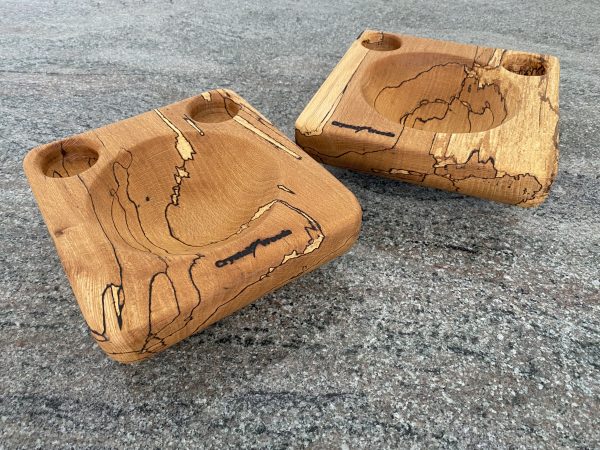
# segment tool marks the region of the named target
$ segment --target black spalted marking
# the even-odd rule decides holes
[[[251,254],[255,257],[256,249],[260,246],[268,246],[268,245],[292,234],[292,231],[288,229],[282,230],[279,234],[269,237],[262,239],[258,239],[253,242],[242,250],[224,259],[215,261],[215,267],[221,268],[227,265],[232,264],[236,261],[242,258]]]
[[[390,137],[394,137],[395,135],[393,132],[383,131],[375,129],[369,126],[364,126],[348,124],[337,121],[334,121],[330,124],[340,128],[344,128],[353,130],[357,133],[361,131],[367,131],[368,133],[380,135]]]

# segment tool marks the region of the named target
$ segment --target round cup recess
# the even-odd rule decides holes
[[[216,123],[230,120],[237,115],[240,109],[239,105],[229,98],[218,95],[212,95],[208,101],[204,96],[200,96],[189,106],[189,117],[197,122],[204,123]]]
[[[505,69],[515,74],[523,76],[545,76],[547,69],[546,62],[539,56],[528,54],[508,54],[503,60],[501,65]]]
[[[363,35],[363,39],[361,43],[364,47],[370,50],[381,51],[392,51],[400,48],[402,44],[400,38],[392,34],[385,33],[381,32],[370,32]]]
[[[85,143],[75,140],[63,141],[52,144],[46,151],[42,159],[42,171],[46,176],[54,178],[66,178],[78,175],[92,167],[97,161],[99,156],[97,151]]]

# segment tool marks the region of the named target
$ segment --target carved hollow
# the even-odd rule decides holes
[[[457,56],[431,53],[410,53],[391,56],[373,63],[366,71],[364,78],[363,92],[368,104],[373,106],[378,113],[392,121],[412,128],[437,132],[454,133],[478,132],[495,128],[508,120],[512,109],[507,98],[511,87],[506,83],[482,81],[482,73],[485,69],[473,69],[471,60],[455,57]]]
[[[392,34],[380,32],[370,32],[363,34],[361,44],[366,48],[370,50],[381,51],[391,51],[399,49],[402,45],[401,39]]]
[[[78,175],[92,167],[97,161],[99,156],[97,151],[84,143],[74,140],[66,140],[55,143],[47,148],[40,162],[42,171],[46,176],[54,178],[67,178]]]
[[[520,54],[511,54],[504,58],[502,63],[502,67],[515,74],[525,76],[542,76],[546,75],[546,68],[547,64],[542,56],[527,54]]]
[[[200,96],[193,101],[188,108],[190,118],[198,122],[205,123],[213,123],[224,122],[233,119],[238,113],[241,107],[228,98],[216,98],[213,96],[209,101]]]
[[[136,216],[145,234],[160,248],[171,254],[196,254],[198,248],[223,240],[239,231],[241,225],[248,221],[259,208],[278,196],[277,181],[281,175],[278,158],[248,158],[248,154],[262,153],[259,144],[230,135],[225,139],[205,139],[201,148],[182,154],[174,153],[174,136],[166,134],[160,137],[143,141],[118,155],[117,163],[104,168],[90,187],[90,195],[100,197],[114,193],[121,204],[131,200],[136,206]],[[116,193],[113,184],[105,182],[116,177],[119,183]],[[164,222],[155,219],[164,216]],[[131,246],[136,247],[135,242],[131,241]],[[269,216],[265,213],[260,220]]]

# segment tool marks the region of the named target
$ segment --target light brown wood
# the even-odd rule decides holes
[[[105,352],[118,361],[128,362],[146,358],[230,314],[268,292],[345,252],[357,240],[362,212],[353,194],[235,93],[225,90],[215,90],[102,128],[33,149],[24,160],[26,174],[91,333]]]
[[[296,142],[316,159],[324,163],[525,207],[537,205],[545,199],[557,171],[558,145],[558,119],[559,61],[552,56],[481,47],[367,30],[356,40],[296,121]]]

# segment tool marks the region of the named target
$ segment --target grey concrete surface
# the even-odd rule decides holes
[[[3,0],[0,9],[0,447],[213,447],[312,447],[323,448],[398,447],[545,447],[598,448],[600,444],[600,57],[600,4],[595,1],[522,2],[517,0],[460,1],[280,2],[179,1],[56,1]],[[331,169],[358,197],[364,209],[364,227],[358,244],[346,255],[145,363],[123,366],[108,360],[89,336],[23,173],[20,160],[31,147],[146,111],[215,87],[233,88],[291,136],[295,118],[359,32],[368,27],[492,46],[550,53],[561,58],[561,169],[548,201],[538,209],[524,210],[339,170]]]

